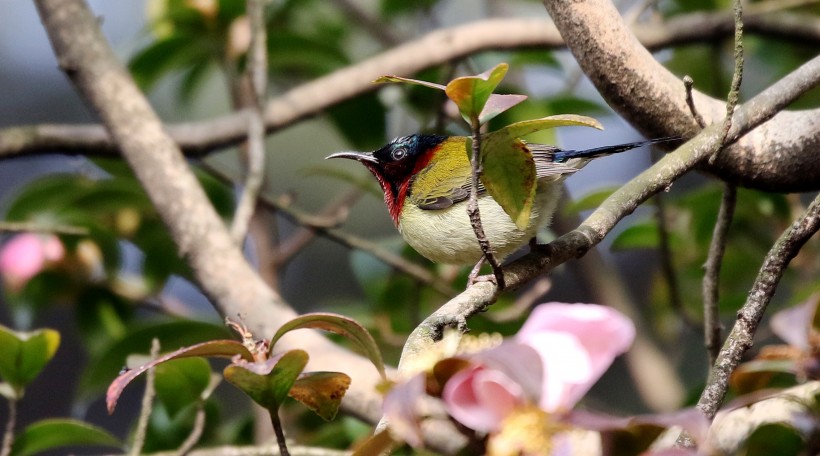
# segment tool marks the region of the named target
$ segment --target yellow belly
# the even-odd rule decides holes
[[[483,255],[466,212],[467,201],[464,201],[446,209],[440,210],[425,210],[408,203],[404,207],[399,218],[399,230],[407,243],[422,255],[436,263],[467,265],[475,264]],[[489,194],[479,198],[479,209],[484,230],[492,248],[498,259],[502,259],[513,253],[535,236],[539,230],[548,224],[557,203],[561,186],[560,182],[540,182],[527,230],[519,230],[510,218]]]

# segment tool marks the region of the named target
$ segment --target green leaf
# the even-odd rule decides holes
[[[264,363],[257,362],[251,363],[231,364],[224,369],[223,374],[226,380],[244,392],[257,403],[271,412],[275,413],[287,397],[289,392],[306,365],[308,361],[308,355],[304,350],[295,349],[284,353],[278,358],[273,358],[267,361],[276,363],[268,373],[264,372],[265,368]]]
[[[211,380],[211,370],[209,362],[203,358],[191,358],[175,359],[159,365],[155,368],[155,388],[158,400],[165,405],[169,415],[174,416],[191,404],[197,402],[208,387]]]
[[[469,76],[457,78],[449,82],[446,87],[445,91],[448,97],[457,105],[462,116],[468,123],[472,125],[474,121],[478,121],[480,125],[490,119],[486,118],[483,123],[480,117],[489,98],[492,93],[507,73],[509,67],[506,63],[502,63],[489,70],[476,76]]]
[[[60,343],[60,335],[57,331],[50,329],[42,329],[30,332],[16,332],[0,324],[0,376],[15,389],[18,397],[22,394],[22,390],[37,377],[45,366],[54,356]]]
[[[194,357],[222,357],[229,358],[239,355],[241,359],[251,361],[253,357],[246,347],[238,341],[232,340],[214,340],[179,349],[134,368],[129,369],[119,375],[110,385],[106,394],[106,402],[109,413],[113,413],[117,402],[124,388],[132,381],[147,370],[171,360]]]
[[[488,134],[487,137],[495,135],[503,136],[509,138],[518,138],[539,131],[564,126],[585,126],[603,130],[603,126],[596,119],[585,116],[569,114],[564,114],[545,117],[544,118],[528,120],[514,123]]]
[[[326,421],[331,421],[336,415],[342,400],[350,384],[351,380],[348,375],[338,372],[311,372],[302,374],[295,382],[289,393],[291,397],[303,404]]]
[[[602,128],[597,120],[585,116],[571,115],[558,115],[518,122],[487,134],[482,142],[481,159],[484,171],[481,179],[490,194],[511,218],[518,228],[523,230],[528,225],[536,189],[536,172],[533,157],[525,143],[518,138],[541,130],[563,126],[586,126]]]
[[[62,447],[71,446],[105,446],[122,448],[122,443],[114,436],[107,431],[103,429],[81,421],[68,419],[48,419],[33,423],[25,428],[16,438],[12,447],[11,456],[27,456]]]
[[[275,344],[282,336],[291,331],[298,329],[309,328],[320,329],[341,335],[358,345],[378,370],[382,378],[386,378],[384,363],[379,349],[373,338],[367,330],[354,320],[339,314],[327,313],[309,313],[298,317],[286,323],[279,329],[271,340],[270,349],[272,350]]]
[[[565,207],[564,212],[567,214],[576,214],[582,211],[589,210],[593,210],[597,208],[613,193],[617,190],[617,187],[608,187],[596,190],[588,193],[578,199],[571,202]]]
[[[482,148],[482,155],[483,173],[480,178],[490,194],[511,218],[520,230],[525,230],[528,224],[535,195],[536,183],[536,175],[535,164],[531,153],[523,142],[516,138],[508,138],[501,135],[495,135],[487,138]]]
[[[648,248],[658,248],[660,237],[657,224],[653,221],[646,221],[631,226],[627,228],[616,237],[613,241],[611,248],[614,251]]]

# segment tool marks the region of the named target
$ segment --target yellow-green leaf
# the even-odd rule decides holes
[[[447,84],[445,91],[448,97],[457,105],[462,116],[470,125],[474,121],[478,121],[487,101],[492,93],[507,73],[508,67],[507,63],[502,63],[485,72],[475,76],[467,76],[454,79]]]
[[[255,363],[243,362],[239,364],[231,364],[224,369],[223,374],[226,380],[241,390],[261,406],[273,413],[281,406],[295,382],[308,362],[308,355],[304,350],[295,349],[284,353],[277,359],[276,363],[268,373],[257,372],[249,370],[259,366],[251,366],[251,364],[263,364],[259,362]]]
[[[487,135],[503,135],[509,138],[518,138],[542,130],[564,126],[583,126],[590,127],[602,130],[603,126],[595,119],[587,116],[568,114],[563,114],[513,123]]]
[[[18,394],[22,394],[22,390],[37,377],[45,366],[54,356],[60,343],[60,335],[57,331],[50,329],[45,329],[29,332],[18,332],[0,325],[0,377],[11,386]]]

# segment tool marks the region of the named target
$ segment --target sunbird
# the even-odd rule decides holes
[[[471,265],[483,260],[483,254],[466,211],[471,184],[471,167],[468,137],[413,134],[397,138],[374,152],[342,152],[333,154],[325,158],[345,158],[359,161],[376,177],[383,191],[385,204],[396,227],[407,243],[419,253],[435,263]],[[582,150],[565,150],[549,145],[524,143],[534,159],[537,179],[536,195],[526,229],[519,229],[510,217],[479,182],[478,189],[478,205],[482,225],[493,252],[499,261],[513,253],[534,238],[538,231],[548,224],[559,200],[563,180],[583,167],[592,159],[652,144],[681,139],[676,136]]]

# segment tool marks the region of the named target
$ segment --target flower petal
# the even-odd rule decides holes
[[[461,371],[454,375],[445,385],[442,395],[448,413],[455,419],[464,425],[477,431],[490,432],[498,429],[504,418],[514,409],[523,403],[523,391],[519,385],[502,372],[480,366],[476,366]]]

